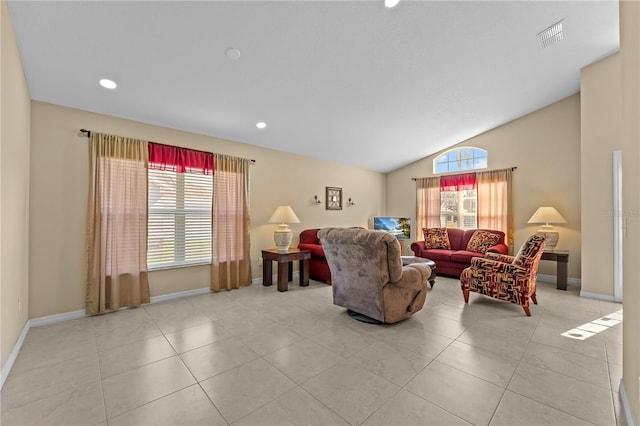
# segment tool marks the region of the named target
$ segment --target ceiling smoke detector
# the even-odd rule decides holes
[[[237,60],[240,58],[241,54],[240,50],[236,48],[227,48],[225,51],[226,56],[230,59],[233,60]]]
[[[538,41],[541,48],[545,48],[549,46],[557,43],[564,39],[564,20],[561,20],[537,34]]]

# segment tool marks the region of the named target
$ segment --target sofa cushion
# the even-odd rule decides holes
[[[461,229],[453,228],[447,228],[447,231],[450,244],[452,250],[465,250],[468,240],[463,242],[463,239],[466,231]]]
[[[441,261],[450,261],[451,256],[454,252],[453,250],[439,249],[428,249],[423,251],[421,257],[436,261],[440,260]]]
[[[500,234],[495,233],[488,231],[480,230],[476,230],[467,245],[466,250],[469,251],[484,254],[488,249],[496,244],[500,241]]]
[[[449,250],[451,247],[448,236],[447,228],[424,228],[425,248],[428,249],[445,249]]]
[[[471,263],[471,259],[475,257],[481,257],[482,255],[481,253],[470,251],[461,250],[459,251],[455,251],[455,252],[451,254],[451,261],[461,263],[469,264]]]

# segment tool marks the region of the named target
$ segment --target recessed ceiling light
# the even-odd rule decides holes
[[[226,55],[229,59],[236,60],[240,58],[241,54],[240,50],[235,48],[227,48],[225,52]]]
[[[396,6],[399,2],[401,0],[385,0],[384,2],[386,7],[388,8],[392,8]]]
[[[266,123],[262,121],[258,122],[257,121],[256,126],[257,128],[262,129],[266,128]]]
[[[114,81],[107,79],[101,79],[100,82],[99,82],[102,87],[109,89],[114,89],[118,86],[117,85]]]

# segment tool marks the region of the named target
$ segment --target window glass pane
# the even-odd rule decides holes
[[[463,159],[469,159],[473,157],[473,150],[470,148],[461,148],[460,151],[460,158]]]
[[[446,163],[442,163],[436,164],[436,169],[435,173],[446,173],[448,170],[448,163],[444,162]]]
[[[464,147],[462,148],[453,149],[441,155],[434,160],[434,165],[433,169],[435,174],[451,172],[458,172],[467,170],[482,169],[487,168],[487,153],[484,149],[469,147]]]
[[[473,169],[484,169],[488,167],[487,164],[487,158],[485,157],[483,158],[475,158],[473,164]]]
[[[464,216],[463,219],[463,224],[462,229],[475,229],[477,228],[476,223],[476,217],[474,216]]]
[[[474,148],[473,151],[473,157],[476,158],[487,158],[487,152],[484,150],[478,148]]]
[[[463,191],[447,191],[441,192],[441,226],[450,228],[473,229],[477,228],[477,190],[465,190]]]

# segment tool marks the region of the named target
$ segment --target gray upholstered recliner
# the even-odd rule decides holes
[[[421,264],[402,265],[400,245],[396,238],[387,232],[348,228],[324,228],[318,232],[331,272],[334,304],[345,307],[352,311],[381,322],[394,323],[407,318],[422,308],[426,298],[428,282],[431,271],[427,265]]]

